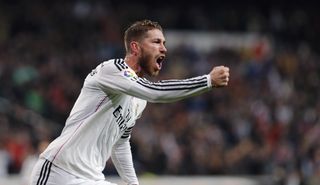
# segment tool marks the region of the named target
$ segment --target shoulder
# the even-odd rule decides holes
[[[103,62],[101,65],[101,75],[116,75],[116,76],[125,78],[132,81],[137,81],[138,79],[138,77],[134,71],[125,63],[124,59],[113,59]]]
[[[102,73],[106,73],[110,74],[120,72],[128,68],[128,67],[125,63],[123,59],[119,58],[120,59],[111,59],[103,62],[97,66],[95,70],[98,72]]]
[[[122,71],[130,68],[129,67],[124,61],[125,60],[121,58],[119,59],[113,59],[111,63],[113,63],[116,68],[120,71]]]
[[[120,78],[129,80],[133,81],[137,81],[138,79],[138,77],[134,71],[125,63],[123,59],[110,59],[112,60],[105,61],[103,62],[99,65],[92,71],[92,73],[97,74],[97,78],[100,79],[111,78],[109,77],[116,78]]]
[[[124,59],[120,58],[116,59],[111,59],[103,62],[98,66],[102,66],[100,67],[106,69],[110,69],[120,72],[118,71],[122,71],[128,69],[129,67],[124,61]]]

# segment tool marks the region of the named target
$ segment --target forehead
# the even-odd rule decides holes
[[[153,29],[151,30],[150,30],[146,33],[145,38],[146,39],[160,39],[164,41],[165,39],[165,38],[162,31],[158,29]]]

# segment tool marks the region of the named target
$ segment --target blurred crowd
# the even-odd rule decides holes
[[[0,1],[0,176],[21,173],[28,158],[37,156],[47,142],[59,135],[66,119],[79,93],[85,76],[98,64],[106,59],[124,56],[122,35],[126,26],[137,19],[148,18],[160,22],[164,29],[241,33],[253,32],[267,35],[272,41],[272,49],[265,51],[258,46],[250,49],[236,49],[216,48],[208,52],[200,52],[190,45],[170,49],[161,75],[155,79],[182,78],[208,73],[213,65],[229,65],[231,73],[231,82],[226,89],[216,89],[206,94],[171,104],[148,104],[143,116],[138,121],[131,136],[133,156],[137,173],[141,175],[146,173],[165,174],[259,175],[270,174],[278,184],[320,184],[320,83],[319,38],[320,28],[318,23],[319,13],[310,5],[290,4],[245,6],[238,4],[232,7],[216,3],[197,5],[173,3],[169,5],[156,2],[151,6],[144,2],[118,1],[95,1],[39,2],[38,1]],[[108,163],[105,174],[115,173],[112,163]]]

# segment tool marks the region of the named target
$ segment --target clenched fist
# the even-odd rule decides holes
[[[216,66],[218,67],[214,67],[210,73],[211,81],[213,87],[223,87],[228,85],[229,79],[229,68],[224,66]]]

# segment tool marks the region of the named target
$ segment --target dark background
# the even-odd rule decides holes
[[[0,1],[0,150],[7,155],[0,159],[5,165],[0,168],[10,174],[19,174],[25,161],[28,157],[39,154],[38,145],[44,141],[50,141],[59,135],[63,125],[80,91],[84,78],[96,65],[105,60],[124,56],[124,51],[122,38],[125,28],[134,21],[147,18],[159,22],[166,32],[170,30],[235,34],[256,34],[267,37],[272,42],[272,49],[264,53],[259,46],[249,49],[215,48],[208,52],[197,51],[192,45],[170,48],[164,69],[158,79],[175,78],[183,78],[208,73],[213,66],[222,64],[231,67],[231,80],[228,88],[215,90],[203,95],[171,104],[148,104],[144,114],[135,127],[132,136],[132,151],[138,175],[149,173],[177,175],[181,174],[242,175],[272,175],[280,185],[294,178],[300,179],[300,184],[317,184],[320,172],[320,152],[319,141],[320,137],[319,116],[320,111],[319,90],[320,79],[319,48],[320,19],[319,9],[314,3],[301,1],[181,1],[65,1]],[[117,173],[109,162],[104,173],[109,174]]]

